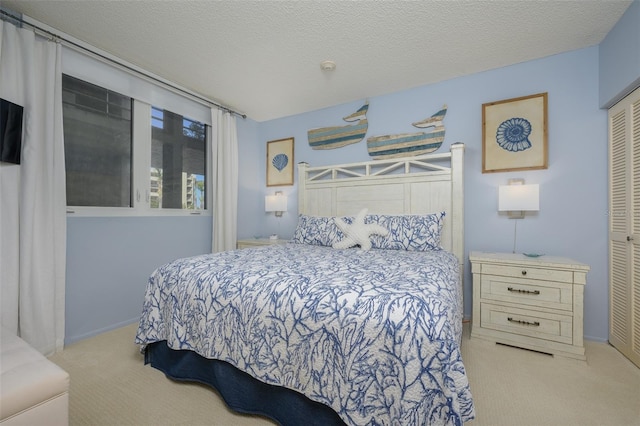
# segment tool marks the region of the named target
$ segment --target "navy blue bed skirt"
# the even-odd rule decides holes
[[[161,371],[169,378],[180,381],[192,381],[206,384],[217,390],[229,408],[237,412],[262,415],[270,418],[285,426],[314,425],[321,426],[346,425],[336,413],[326,405],[311,400],[297,392],[283,387],[266,384],[239,370],[227,362],[207,359],[192,351],[174,350],[168,347],[165,340],[147,345],[145,352],[145,363]]]

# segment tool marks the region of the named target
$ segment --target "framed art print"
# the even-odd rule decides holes
[[[266,174],[267,186],[278,186],[293,185],[294,175],[293,164],[294,166],[294,137],[271,141],[267,142]]]
[[[525,170],[546,169],[548,165],[547,126],[547,92],[538,94],[483,104],[482,109],[483,132],[482,159],[482,172],[486,173]]]

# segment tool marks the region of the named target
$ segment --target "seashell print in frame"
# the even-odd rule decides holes
[[[547,104],[549,98],[547,92],[483,104],[482,109],[483,142],[482,149],[482,173],[505,172],[519,170],[525,170],[548,169]]]
[[[294,177],[294,137],[286,138],[267,142],[266,161],[266,179],[267,187],[274,186],[280,186],[293,185]]]

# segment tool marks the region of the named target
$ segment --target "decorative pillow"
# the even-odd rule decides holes
[[[311,216],[300,214],[293,238],[294,243],[324,246],[331,246],[336,242],[344,238],[344,234],[339,229],[336,225],[334,217]],[[352,218],[345,218],[345,220],[351,222]]]
[[[358,214],[351,225],[339,218],[336,218],[335,223],[340,230],[345,234],[345,237],[331,246],[337,249],[344,249],[359,245],[362,250],[366,251],[372,248],[371,237],[373,235],[387,236],[389,232],[386,228],[376,223],[365,223],[365,219],[368,209],[363,209]]]
[[[371,235],[370,240],[372,244],[371,248],[383,249],[419,251],[426,251],[441,250],[441,232],[445,215],[445,212],[425,215],[365,215],[365,224],[379,224],[389,232],[385,235]],[[335,243],[339,242],[345,238],[345,234],[337,225],[338,220],[351,225],[354,221],[354,217],[344,217],[340,218],[319,216],[311,216],[300,214],[296,229],[293,238],[294,242],[302,244],[329,246],[333,247]]]
[[[445,212],[425,215],[370,215],[367,220],[372,223],[377,223],[389,230],[389,234],[385,237],[379,236],[372,237],[372,248],[417,251],[426,251],[441,250],[441,234]]]

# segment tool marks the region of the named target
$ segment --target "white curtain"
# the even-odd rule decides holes
[[[212,121],[217,128],[217,137],[213,137],[212,164],[214,168],[215,182],[213,193],[213,225],[212,246],[213,252],[232,250],[236,248],[237,230],[238,171],[238,147],[236,117],[231,113],[216,109],[212,109]]]
[[[24,107],[21,165],[0,163],[0,262],[1,316],[2,326],[20,336],[43,354],[48,355],[62,349],[64,344],[65,263],[66,259],[66,199],[62,109],[61,46],[36,35],[30,30],[18,28],[12,24],[0,20],[0,97]]]

